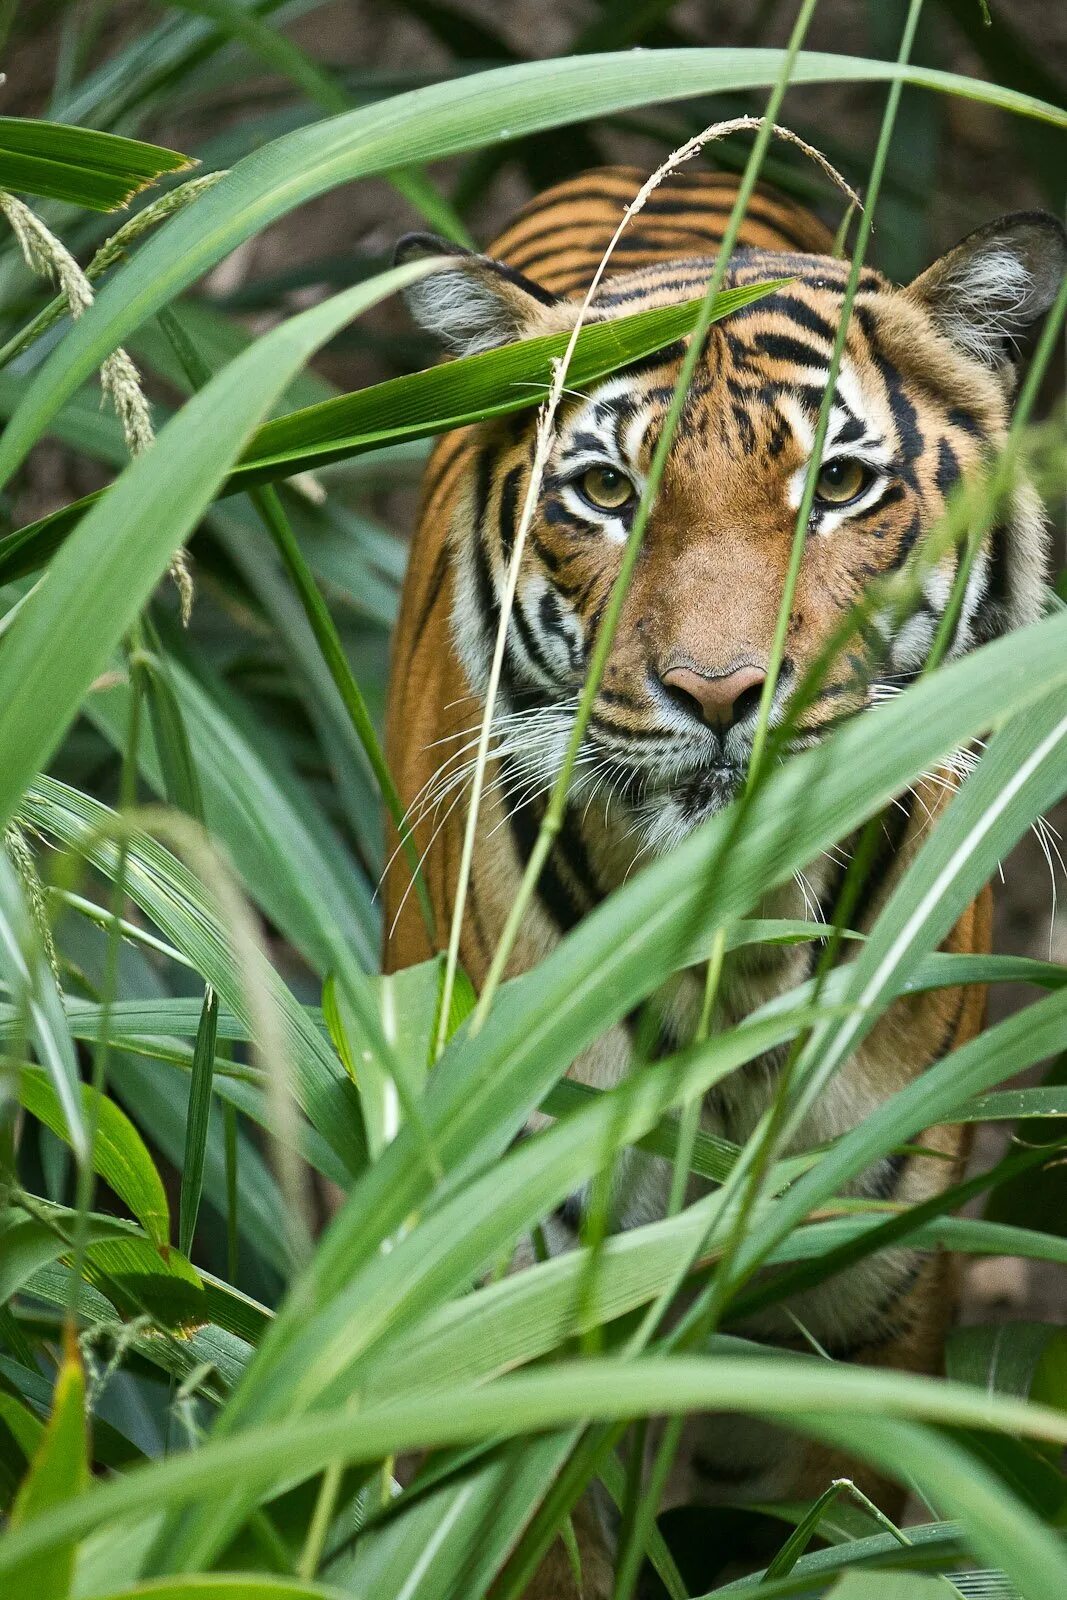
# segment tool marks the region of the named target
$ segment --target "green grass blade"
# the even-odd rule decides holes
[[[305,1580],[251,1573],[220,1573],[173,1578],[155,1579],[99,1594],[96,1600],[350,1600],[349,1596],[334,1586]]]
[[[105,212],[122,206],[163,175],[182,171],[194,165],[190,158],[172,150],[88,128],[20,118],[0,117],[0,188],[61,201]]]
[[[141,1224],[149,1238],[162,1248],[169,1244],[170,1214],[166,1191],[139,1132],[120,1107],[85,1083],[80,1085],[83,1114],[92,1117],[96,1131],[92,1154],[94,1168]],[[38,1068],[24,1067],[19,1076],[18,1096],[22,1106],[60,1138],[69,1138],[60,1104],[48,1077]]]
[[[873,1600],[876,1594],[878,1600],[959,1600],[960,1592],[951,1582],[938,1575],[881,1571],[877,1576],[846,1572],[827,1593],[827,1600]]]
[[[203,887],[178,859],[149,836],[136,832],[129,841],[126,873],[127,893],[173,944],[187,954],[197,971],[248,1029],[253,1021],[228,934]],[[277,973],[269,974],[268,985],[272,1003],[279,1009],[299,1104],[351,1173],[360,1169],[364,1159],[358,1097],[323,1034],[311,1023]],[[94,800],[44,777],[24,801],[24,813],[42,833],[76,849],[107,876],[116,871],[117,849],[109,837],[114,814]]]
[[[1067,1352],[1067,1330],[1048,1323],[1014,1321],[995,1325],[975,1324],[953,1330],[946,1349],[946,1373],[950,1378],[1023,1399],[1032,1398],[1067,1410],[1067,1394],[1063,1382]]]
[[[162,657],[158,639],[154,639],[152,650],[138,651],[130,665],[142,675],[142,689],[149,711],[151,730],[162,778],[162,793],[169,803],[199,822],[204,823],[203,796],[197,767],[187,726],[175,693],[168,664]]]
[[[179,1249],[190,1257],[203,1186],[205,1150],[207,1137],[217,1032],[218,1000],[214,990],[209,987],[205,994],[194,1050],[189,1091],[189,1103],[179,1209]]]
[[[858,1007],[847,1019],[829,1024],[809,1043],[795,1070],[800,1086],[784,1137],[828,1082],[833,1071],[859,1043],[880,1014],[886,985],[900,978],[923,951],[936,947],[1036,816],[1052,806],[1067,788],[1067,724],[1062,695],[1056,694],[1036,704],[1023,725],[1009,724],[994,737],[980,763],[937,820],[868,937],[854,964],[848,996]]]
[[[139,1515],[163,1503],[174,1508],[229,1491],[237,1479],[253,1494],[266,1493],[282,1473],[290,1481],[313,1475],[333,1461],[374,1462],[395,1452],[549,1429],[582,1419],[623,1419],[636,1415],[715,1411],[768,1417],[803,1430],[829,1434],[837,1418],[851,1451],[884,1460],[889,1472],[911,1471],[935,1493],[934,1449],[901,1454],[895,1425],[904,1420],[981,1427],[1067,1445],[1067,1419],[1057,1412],[939,1380],[825,1363],[810,1358],[745,1356],[736,1358],[590,1359],[500,1381],[482,1388],[446,1387],[434,1393],[361,1408],[358,1415],[345,1411],[255,1429],[236,1437],[212,1441],[158,1465],[132,1472],[41,1516],[0,1544],[0,1573],[108,1522]],[[1051,1571],[1063,1583],[1067,1565],[1059,1544],[997,1487],[1002,1507],[986,1522],[986,1476],[970,1463],[981,1492],[974,1501],[953,1493],[976,1549],[988,1549],[993,1530],[999,1533],[997,1556],[1003,1565],[1021,1527],[1034,1540],[1034,1569],[1043,1583]],[[895,1457],[891,1461],[881,1444],[892,1428]],[[1058,1600],[1058,1592],[1034,1584],[1033,1595]]]
[[[332,950],[322,934],[323,919],[331,921],[364,966],[375,965],[379,933],[369,887],[340,835],[323,814],[313,794],[273,748],[269,729],[243,713],[241,702],[201,666],[198,675],[171,656],[166,661],[167,677],[179,712],[197,750],[228,750],[230,761],[204,761],[199,778],[207,824],[213,836],[225,845],[250,895],[307,962],[319,974],[329,970]],[[92,696],[87,713],[117,746],[125,725],[126,685]],[[141,772],[155,793],[164,793],[163,774],[144,738],[141,744]]]
[[[896,1479],[911,1477],[926,1494],[931,1494],[967,1528],[974,1553],[1007,1572],[1027,1600],[1057,1600],[1067,1582],[1067,1558],[1061,1538],[1008,1493],[1000,1479],[982,1466],[969,1451],[926,1428],[903,1427],[891,1418],[872,1416],[862,1422],[862,1454]],[[811,1420],[815,1434],[839,1448],[851,1449],[859,1441],[848,1437],[849,1430],[836,1418]]]
[[[282,1195],[257,1143],[241,1129],[237,1136],[240,1188],[236,1199],[235,1220],[239,1230],[246,1267],[254,1260],[263,1293],[271,1293],[293,1273]],[[146,1062],[124,1051],[116,1033],[112,1075],[112,1092],[140,1125],[151,1130],[152,1144],[177,1171],[184,1155],[188,1084],[153,1062]],[[211,1115],[205,1155],[204,1200],[220,1218],[227,1214],[224,1135],[217,1116]],[[331,1181],[347,1181],[345,1169],[337,1156],[332,1154]],[[264,1116],[269,1132],[275,1132],[274,1119]],[[217,1068],[215,1083],[220,1083]]]
[[[966,1121],[1011,1120],[1030,1117],[1067,1117],[1067,1085],[1056,1085],[1029,1089],[996,1091],[973,1098],[957,1108],[951,1120]]]
[[[6,850],[0,847],[0,974],[33,1044],[35,1052],[52,1085],[61,1119],[60,1130],[80,1162],[89,1158],[89,1140],[80,1091],[80,1076],[76,1054],[68,1029],[58,986],[41,946],[41,938],[25,900],[23,889]]]
[[[9,1222],[0,1233],[0,1303],[5,1305],[43,1268],[69,1253],[70,1246],[67,1238],[35,1217]],[[92,1244],[104,1239],[122,1237],[129,1225],[112,1219],[93,1217],[88,1225],[88,1242]]]
[[[316,468],[378,446],[408,441],[537,405],[568,342],[567,333],[542,336],[462,358],[327,401],[264,425],[256,434],[228,482],[227,489]],[[568,373],[568,387],[580,389],[684,336],[693,328],[702,303],[695,300],[589,325],[580,333]],[[772,293],[788,280],[780,279],[725,291],[716,299],[713,322]]]
[[[57,1377],[51,1414],[11,1513],[10,1526],[14,1529],[30,1525],[53,1509],[83,1494],[89,1481],[85,1411],[85,1374],[77,1349],[68,1347]],[[46,1594],[50,1600],[65,1600],[70,1593],[74,1574],[76,1547],[70,1540],[20,1564],[11,1575],[12,1594]]]
[[[1067,1019],[1067,991],[1061,990],[1015,1015],[951,1053],[870,1114],[866,1120],[827,1150],[816,1168],[801,1176],[764,1220],[756,1223],[738,1251],[738,1264],[748,1265],[831,1195],[872,1162],[940,1120],[942,1110],[949,1112],[967,1095],[977,1094],[1052,1053],[1062,1041]]]
[[[807,1595],[820,1583],[824,1584],[844,1568],[854,1566],[862,1572],[869,1570],[874,1588],[881,1579],[880,1569],[887,1564],[912,1567],[949,1566],[964,1554],[959,1523],[944,1521],[909,1527],[910,1544],[905,1551],[891,1534],[881,1534],[852,1539],[802,1557],[789,1577],[769,1581],[763,1573],[735,1581],[712,1592],[723,1600],[784,1600],[795,1595]]]
[[[839,839],[962,739],[1006,715],[1012,702],[1026,704],[1054,689],[1046,674],[1067,685],[1067,621],[1050,619],[947,668],[839,732],[820,749],[800,755],[774,774],[750,806],[744,836],[732,837],[732,816],[726,812],[641,874],[583,921],[536,970],[504,989],[484,1030],[472,1041],[462,1030],[438,1063],[426,1101],[446,1163],[493,1161],[580,1050],[666,979],[714,923],[750,913],[761,893]],[[354,1253],[372,1252],[418,1201],[418,1185],[403,1131],[381,1164],[381,1177],[321,1245],[314,1271],[321,1284],[336,1283],[341,1260],[349,1273]],[[1042,668],[1030,674],[1026,665],[1039,659]]]

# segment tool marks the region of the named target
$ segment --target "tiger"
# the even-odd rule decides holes
[[[565,815],[509,960],[509,976],[531,968],[619,884],[732,802],[746,781],[796,523],[850,268],[821,219],[792,198],[760,183],[749,198],[723,287],[785,282],[710,327],[669,453],[574,772]],[[781,724],[796,690],[871,584],[903,568],[938,519],[956,485],[983,467],[1011,424],[1018,336],[1051,306],[1067,261],[1064,229],[1043,212],[1016,212],[979,228],[902,288],[868,265],[859,273],[769,720]],[[589,661],[687,346],[683,339],[575,393],[567,389],[524,550],[505,644],[486,781],[461,931],[460,961],[476,988],[484,981],[561,765]],[[405,968],[444,948],[453,911],[473,757],[517,527],[535,452],[536,411],[531,408],[444,435],[429,458],[392,649],[385,754],[412,824],[437,930],[427,934],[403,851],[394,851],[383,885],[385,970]],[[419,233],[401,239],[396,259],[446,258],[405,293],[413,318],[454,357],[573,328],[583,296],[642,174],[619,164],[570,177],[530,200],[483,255]],[[901,1247],[861,1262],[742,1328],[753,1337],[795,1346],[798,1323],[831,1358],[931,1374],[939,1369],[955,1296],[952,1258]],[[739,189],[735,174],[692,170],[667,176],[623,234],[587,312],[593,323],[703,295]],[[852,1128],[886,1097],[981,1030],[985,995],[975,986],[899,999],[810,1109],[795,1148],[809,1149]],[[952,593],[959,550],[947,549],[925,568],[916,605],[904,615],[875,612],[797,715],[793,743],[808,745],[922,673]],[[829,1452],[734,1419],[728,1429],[693,1424],[678,1499],[710,1506],[813,1498],[843,1467]],[[975,554],[946,654],[955,658],[1042,614],[1046,560],[1045,516],[1035,491],[1023,481]],[[850,925],[863,932],[877,915],[956,781],[947,770],[922,779],[889,810]],[[724,958],[714,1022],[725,1029],[812,975],[820,947],[814,942],[735,950]],[[969,1148],[964,1127],[930,1128],[921,1142],[944,1159],[903,1154],[881,1161],[852,1186],[857,1195],[916,1204],[959,1180]],[[743,1143],[766,1110],[782,1062],[776,1054],[737,1072],[705,1099],[703,1127]],[[845,867],[832,853],[766,897],[756,915],[830,920]],[[616,1223],[627,1229],[665,1214],[669,1164],[631,1151],[617,1181]],[[636,1046],[634,1020],[623,1020],[571,1065],[572,1078],[605,1089],[626,1075]],[[662,1053],[692,1038],[702,978],[681,976],[659,1009]],[[991,896],[987,885],[941,946],[956,953],[990,950]],[[583,1518],[588,1594],[610,1591],[602,1518]],[[553,1252],[576,1245],[586,1200],[575,1194],[545,1224]],[[530,1592],[551,1600],[576,1592],[559,1544]],[[847,1464],[891,1515],[900,1510],[900,1491]]]

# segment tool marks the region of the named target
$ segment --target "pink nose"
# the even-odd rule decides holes
[[[757,707],[766,672],[755,666],[745,666],[722,675],[709,676],[685,667],[674,668],[662,675],[661,682],[678,704],[705,724],[724,732]]]

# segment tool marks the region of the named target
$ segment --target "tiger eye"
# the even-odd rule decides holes
[[[818,502],[831,505],[842,505],[856,498],[867,486],[871,479],[871,473],[864,463],[855,458],[839,458],[824,464],[817,479],[815,497]]]
[[[624,474],[614,468],[606,466],[594,466],[587,469],[580,478],[579,485],[582,495],[591,505],[604,510],[619,510],[630,501],[634,493],[633,484]]]

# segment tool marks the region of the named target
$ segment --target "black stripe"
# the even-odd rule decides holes
[[[500,544],[505,565],[510,563],[513,549],[517,523],[517,510],[518,488],[524,469],[522,464],[518,464],[507,472],[501,485],[498,521]]]
[[[868,341],[873,359],[884,382],[889,405],[904,457],[904,475],[914,481],[909,466],[924,449],[925,443],[915,406],[906,392],[901,376],[880,348],[876,320],[865,307],[855,307],[854,313]]]
[[[563,562],[541,538],[536,528],[531,528],[530,533],[531,544],[537,556],[543,565],[555,576],[561,569]]]
[[[482,257],[497,275],[502,277],[542,304],[552,306],[558,303],[558,296],[551,292],[518,270],[518,264],[514,262],[503,262],[494,258]]]
[[[579,885],[586,898],[589,909],[603,900],[603,892],[595,873],[573,811],[569,807],[565,812],[556,847],[561,854],[571,875]]]
[[[607,703],[621,705],[633,710],[640,711],[645,709],[642,701],[623,692],[611,689],[602,684],[598,691],[598,699]]]
[[[685,344],[681,341],[677,341],[660,350],[629,364],[614,375],[630,377],[640,376],[682,359],[685,353]]]
[[[548,238],[538,237],[531,241],[524,241],[522,248],[515,253],[509,252],[511,263],[520,271],[539,264],[542,270],[551,268],[557,258],[568,252],[583,249],[592,251],[598,261],[604,248],[589,242],[589,229],[575,221],[562,230],[550,232]],[[633,255],[657,251],[656,241],[637,229],[630,229],[613,251],[612,260],[617,262]]]
[[[904,1174],[909,1163],[909,1157],[902,1153],[897,1153],[880,1161],[864,1174],[861,1185],[863,1195],[871,1199],[886,1201],[891,1200],[899,1190]]]
[[[666,220],[673,216],[690,216],[705,224],[703,228],[679,224],[676,231],[700,241],[719,242],[732,212],[733,204],[675,203],[669,196],[657,204],[654,196],[643,209],[652,227],[648,233],[633,227],[623,235],[612,256],[612,261],[640,249],[649,250],[661,242],[665,227],[654,229],[656,219]],[[570,215],[564,229],[546,223],[543,229],[524,234],[515,246],[507,246],[509,262],[518,269],[530,268],[542,256],[542,270],[551,265],[553,255],[561,253],[569,247],[559,237],[603,232],[600,255],[610,236],[611,219],[595,215],[586,218]],[[813,254],[809,238],[782,216],[749,200],[743,220],[772,231],[793,251],[810,259]],[[582,199],[620,200],[618,195],[600,196],[585,194]],[[560,201],[570,213],[577,200]],[[571,249],[580,243],[576,236],[571,243]],[[761,245],[762,253],[776,253]],[[547,217],[553,208],[546,208],[543,215]]]
[[[540,626],[545,634],[562,642],[570,655],[570,640],[563,625],[563,616],[556,592],[550,587],[546,587],[541,596],[538,607],[538,615]]]
[[[661,191],[648,200],[642,210],[642,215],[669,217],[680,216],[691,216],[723,223],[723,232],[733,209],[733,202],[712,205],[696,200],[692,201],[677,199]],[[780,213],[767,206],[755,204],[750,200],[744,211],[744,221],[749,221],[768,228],[779,234],[784,241],[802,254],[811,254],[809,238],[792,224],[788,213]]]
[[[502,775],[509,826],[518,855],[525,866],[531,855],[540,829],[541,813],[532,802],[518,800],[519,791],[507,763],[502,762]],[[538,900],[561,932],[566,932],[578,924],[583,910],[561,878],[551,852],[542,869],[537,886]]]
[[[539,509],[542,520],[549,526],[563,526],[571,533],[587,535],[590,531],[589,526],[576,517],[562,501],[554,497],[545,499]]]
[[[495,628],[499,615],[499,608],[484,537],[484,526],[492,487],[494,458],[491,450],[483,449],[478,455],[475,468],[474,523],[475,563],[475,575],[480,609],[487,629],[490,624]]]
[[[600,712],[594,711],[590,718],[590,726],[610,736],[617,737],[625,741],[645,742],[655,740],[670,740],[670,735],[663,730],[634,727],[606,717]]]
[[[516,595],[516,602],[512,610],[511,619],[516,628],[527,656],[548,680],[553,683],[559,682],[560,676],[544,653],[541,642],[537,637],[526,615],[520,600]]]
[[[603,424],[610,421],[616,430],[624,423],[630,420],[637,410],[637,403],[634,396],[626,394],[618,394],[597,401],[594,407],[594,417],[597,422]]]
[[[754,348],[770,358],[794,362],[802,366],[828,367],[829,353],[792,336],[772,331],[765,331],[756,334],[752,342]]]
[[[604,447],[604,441],[600,436],[584,430],[578,430],[569,441],[569,448],[575,452],[584,451],[603,455]]]
[[[735,402],[731,408],[735,422],[737,426],[743,451],[749,454],[755,453],[757,440],[754,427],[748,412]]]
[[[908,1264],[894,1285],[880,1301],[866,1312],[866,1330],[848,1338],[836,1340],[832,1337],[822,1340],[826,1352],[838,1361],[853,1361],[863,1352],[885,1344],[898,1337],[906,1330],[911,1320],[910,1309],[901,1310],[901,1303],[910,1295],[926,1265],[929,1257],[913,1252]]]
[[[417,645],[431,614],[438,600],[450,567],[450,550],[446,540],[435,560],[427,593],[417,619],[414,636]]]
[[[594,873],[583,841],[575,825],[572,815],[568,810],[554,848],[546,861],[538,882],[538,897],[561,931],[565,932],[577,924],[584,913],[603,898],[603,893]],[[529,861],[539,830],[544,807],[531,802],[519,800],[520,789],[507,763],[502,762],[502,774],[510,826],[521,860]],[[564,876],[559,869],[561,863],[566,870]],[[567,883],[571,880],[579,894]],[[585,905],[578,896],[585,896]]]
[[[935,475],[935,480],[938,491],[944,498],[948,495],[960,476],[960,471],[958,459],[947,438],[942,437],[938,444],[938,457]]]
[[[768,458],[773,459],[778,456],[786,443],[792,435],[792,428],[788,421],[779,413],[773,423],[765,447]]]
[[[883,825],[878,834],[878,847],[865,875],[850,918],[850,924],[862,933],[885,888],[898,859],[911,818],[911,806],[913,799],[910,793],[897,804],[889,807],[882,820]]]
[[[707,272],[694,272],[686,275],[654,280],[622,290],[614,290],[608,293],[598,293],[594,303],[596,307],[609,307],[649,297],[653,294],[678,293],[694,298],[706,285],[710,271],[710,264]]]
[[[1009,531],[1001,521],[993,526],[988,543],[984,586],[971,618],[971,635],[975,644],[982,644],[1001,636],[1009,629],[1009,588],[1008,547]]]
[[[962,407],[953,407],[948,411],[947,418],[949,423],[972,436],[984,441],[987,436],[971,413]]]
[[[579,216],[576,220],[598,221],[594,208],[599,205],[619,205],[621,211],[632,201],[646,177],[635,167],[632,172],[618,178],[619,188],[614,188],[604,182],[577,183],[562,190],[552,188],[546,194],[527,203],[518,214],[503,236],[533,220],[543,218],[560,209],[572,213],[584,207],[593,208],[593,215],[586,219]],[[706,202],[694,201],[700,210],[715,203],[721,207],[725,202],[722,197],[736,191],[736,182],[710,183],[703,189],[691,181],[684,184],[691,194],[707,196]],[[678,180],[669,181],[658,194],[668,196],[679,193],[682,185]],[[652,202],[660,197],[656,195],[649,198]]]
[[[785,291],[778,291],[731,314],[731,322],[735,323],[746,318],[772,312],[778,312],[805,330],[822,338],[832,347],[836,336],[836,327],[805,301]]]
[[[899,570],[906,562],[922,531],[922,520],[920,514],[917,510],[913,515],[901,538],[900,543],[886,569],[889,572]],[[883,499],[878,509],[883,511],[889,498],[888,496]]]

